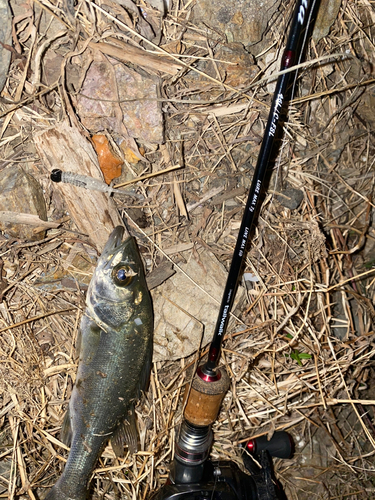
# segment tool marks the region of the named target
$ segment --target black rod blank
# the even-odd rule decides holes
[[[212,341],[209,350],[208,360],[205,366],[206,370],[211,371],[215,369],[219,358],[221,344],[228,325],[229,316],[234,300],[241,269],[245,252],[257,209],[262,186],[271,156],[275,137],[279,124],[282,109],[285,103],[288,90],[290,86],[291,79],[295,74],[294,70],[280,75],[277,82],[259,155],[241,224],[226,284]],[[315,5],[315,0],[298,0],[295,10],[286,46],[281,63],[281,71],[288,69],[300,62],[303,46],[302,42],[307,33]]]

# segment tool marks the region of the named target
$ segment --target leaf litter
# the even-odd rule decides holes
[[[0,101],[0,169],[13,165],[40,183],[47,208],[46,222],[21,207],[4,208],[1,214],[39,237],[7,234],[5,227],[0,238],[0,325],[2,340],[0,347],[0,497],[42,497],[59,476],[66,457],[66,449],[59,440],[59,432],[76,373],[75,344],[87,286],[95,261],[113,227],[125,219],[141,248],[163,330],[162,348],[155,359],[149,390],[137,408],[142,452],[119,461],[107,446],[94,473],[94,496],[144,498],[166,480],[182,409],[181,398],[190,368],[205,351],[217,310],[220,291],[224,285],[272,97],[271,72],[283,49],[286,26],[294,3],[280,4],[258,40],[259,24],[254,24],[254,45],[238,44],[242,12],[235,11],[225,33],[211,16],[203,19],[194,2],[151,3],[126,1],[80,2],[71,10],[67,4],[41,0],[33,4],[12,0],[14,48],[21,57],[13,57]],[[246,261],[245,272],[253,278],[241,284],[241,299],[225,339],[221,360],[232,379],[214,430],[213,457],[240,461],[237,444],[246,439],[285,428],[295,437],[297,453],[292,460],[276,461],[275,468],[289,498],[369,498],[373,496],[374,410],[374,291],[375,235],[373,223],[374,157],[374,16],[370,1],[335,3],[318,24],[300,71],[284,130],[284,135]],[[49,180],[54,167],[124,187],[130,194],[112,196]],[[123,164],[120,178],[117,164],[106,178],[94,148],[93,134],[107,137],[109,154]],[[213,294],[208,280],[215,278],[218,283]],[[189,339],[193,326],[198,337]],[[181,323],[173,322],[177,309]],[[193,307],[202,300],[201,312]]]

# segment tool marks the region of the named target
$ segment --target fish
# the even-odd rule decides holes
[[[142,262],[136,242],[130,235],[123,242],[124,228],[118,225],[111,234],[99,259],[88,289],[86,299],[86,308],[80,324],[80,338],[77,342],[79,354],[78,370],[61,433],[61,440],[71,448],[62,474],[57,482],[47,494],[44,500],[83,500],[88,498],[89,482],[97,461],[109,440],[116,455],[122,456],[125,442],[131,452],[137,451],[138,437],[136,428],[134,406],[147,386],[151,370],[153,341],[153,312],[150,294],[147,287]]]

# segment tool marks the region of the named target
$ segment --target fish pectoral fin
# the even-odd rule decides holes
[[[62,425],[60,435],[60,439],[65,445],[70,447],[72,439],[72,434],[71,421],[69,408],[68,406]]]
[[[130,454],[135,454],[138,450],[138,431],[137,433],[135,414],[134,407],[128,413],[126,420],[120,423],[120,424],[114,433],[111,439],[112,448],[117,457],[124,457],[124,445],[127,443]]]

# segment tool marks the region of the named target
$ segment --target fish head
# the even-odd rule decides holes
[[[142,263],[136,242],[133,237],[128,237],[123,242],[124,227],[117,226],[111,234],[99,259],[88,289],[86,300],[89,314],[96,323],[103,328],[107,326],[114,328],[120,328],[123,323],[129,321],[132,315],[137,314],[137,306],[142,300],[143,290],[147,291]]]

